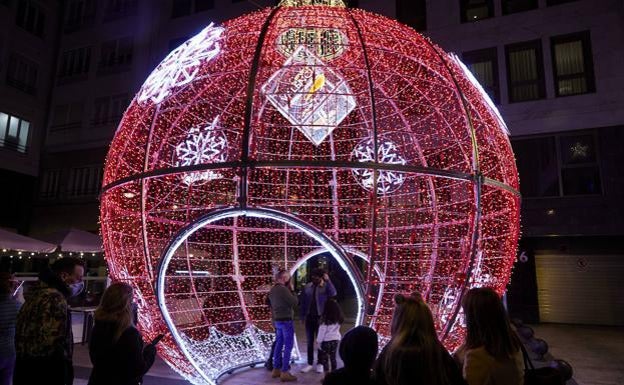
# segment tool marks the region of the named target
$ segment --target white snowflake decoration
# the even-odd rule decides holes
[[[176,147],[176,154],[177,160],[175,166],[179,167],[206,164],[221,163],[226,160],[227,152],[227,139],[223,132],[216,130],[218,119],[216,117],[211,124],[203,128],[197,127],[192,128],[185,140]],[[197,184],[199,181],[204,183],[212,180],[219,179],[223,177],[220,173],[212,170],[201,171],[188,173],[183,177],[183,181],[186,185]]]
[[[461,294],[462,288],[457,286],[450,285],[446,288],[438,307],[438,317],[443,325],[450,321],[450,318],[456,306],[456,302]],[[486,287],[494,285],[496,282],[495,277],[485,271],[483,264],[483,253],[482,251],[477,254],[474,268],[471,275],[467,289],[478,287]],[[465,327],[465,322],[462,309],[460,309],[455,323],[452,328],[455,328],[458,324]]]
[[[482,250],[477,254],[477,258],[475,262],[475,267],[472,272],[470,280],[469,288],[479,287],[486,287],[494,285],[496,282],[495,277],[488,273],[484,267],[483,252]]]
[[[377,194],[382,195],[387,194],[398,190],[402,186],[406,178],[404,173],[395,171],[384,170],[378,172]],[[379,143],[378,150],[378,163],[383,164],[405,165],[407,162],[399,152],[396,144],[389,140],[384,139]],[[373,139],[369,138],[362,141],[356,146],[352,152],[352,158],[359,162],[375,162]],[[373,169],[353,169],[352,173],[359,185],[371,192],[375,184]]]
[[[139,92],[137,98],[138,102],[143,103],[149,100],[157,104],[166,99],[172,92],[173,88],[182,86],[191,82],[195,77],[199,70],[200,64],[212,60],[220,51],[220,47],[219,40],[224,31],[223,27],[215,27],[212,22],[211,24],[195,36],[171,52],[150,75]]]
[[[449,286],[446,289],[440,302],[438,305],[438,318],[442,325],[446,325],[450,320],[450,318],[455,307],[455,304],[458,299],[461,289],[457,287]]]

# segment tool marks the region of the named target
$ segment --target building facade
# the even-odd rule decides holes
[[[30,234],[35,236],[62,228],[75,227],[94,232],[98,231],[98,197],[101,186],[103,162],[116,128],[126,108],[151,70],[171,51],[211,22],[219,22],[256,9],[264,3],[240,1],[187,0],[159,1],[157,6],[150,0],[115,0],[105,1],[83,0],[68,0],[65,4],[50,107],[52,112],[47,127],[47,135],[42,155],[42,167]],[[264,1],[265,6],[274,3]]]
[[[3,206],[0,216],[0,227],[15,231],[26,232],[29,226],[34,189],[39,171],[39,158],[45,135],[52,78],[49,69],[53,66],[56,58],[57,36],[59,8],[55,1],[44,2],[2,0],[0,4],[0,51],[0,177],[1,183],[0,196]]]
[[[624,64],[624,2],[608,0],[436,0],[418,3],[426,8],[426,13],[419,19],[425,34],[446,50],[457,53],[472,71],[498,106],[510,129],[521,181],[523,234],[519,250],[519,258],[509,290],[509,303],[512,314],[529,321],[561,322],[618,325],[624,324],[624,302],[617,293],[624,293],[624,286],[620,278],[624,272],[624,174],[621,167],[624,157],[620,149],[624,133],[624,75],[621,70]]]

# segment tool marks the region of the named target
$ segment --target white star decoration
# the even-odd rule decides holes
[[[137,98],[138,102],[143,103],[149,100],[157,104],[166,99],[171,93],[173,88],[182,86],[188,84],[194,79],[198,72],[201,64],[214,58],[220,51],[219,39],[224,31],[223,27],[215,27],[213,23],[211,24],[195,36],[171,52],[150,75],[139,92]]]
[[[576,159],[577,158],[586,158],[588,155],[589,149],[589,145],[584,145],[580,142],[576,142],[571,148],[572,156],[572,158]]]
[[[211,124],[201,129],[197,127],[192,128],[185,140],[176,147],[176,167],[218,163],[226,161],[227,139],[223,133],[215,130],[219,118],[215,118]],[[221,174],[212,170],[193,172],[184,175],[183,180],[185,184],[190,185],[199,182],[205,182],[222,178]]]
[[[405,180],[405,174],[400,172],[387,170],[378,172],[377,193],[381,195],[387,194],[397,190],[402,186]],[[391,164],[406,165],[406,160],[399,153],[396,144],[388,140],[383,140],[379,143],[378,150],[378,157],[377,161],[381,164]],[[352,153],[352,157],[359,162],[375,162],[373,139],[369,138],[362,141],[355,147]],[[358,184],[370,192],[375,184],[374,177],[374,173],[372,169],[353,169],[352,172]]]

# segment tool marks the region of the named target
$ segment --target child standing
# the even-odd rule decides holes
[[[341,324],[345,321],[340,307],[334,299],[328,299],[325,305],[318,331],[317,337],[318,355],[319,366],[317,368],[317,372],[322,373],[323,371],[326,373],[330,371],[329,360],[331,363],[331,370],[337,370],[336,353],[338,345],[341,338],[340,330]]]

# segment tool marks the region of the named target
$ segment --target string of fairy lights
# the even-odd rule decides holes
[[[212,24],[173,52],[152,72],[125,114],[112,143],[106,163],[100,220],[110,276],[134,285],[139,309],[139,326],[147,338],[166,333],[159,352],[171,366],[195,384],[213,384],[224,372],[265,359],[273,337],[270,312],[264,301],[277,268],[294,269],[321,251],[336,259],[357,291],[358,322],[373,326],[386,341],[396,293],[421,291],[434,313],[439,334],[450,350],[458,345],[464,331],[458,304],[467,287],[488,285],[503,293],[512,270],[519,230],[518,177],[506,127],[491,101],[462,63],[409,28],[391,20],[359,10],[345,8],[340,0],[285,0],[279,8],[263,10],[217,25]]]
[[[28,260],[38,258],[42,258],[47,259],[51,258],[74,257],[79,258],[98,257],[102,256],[102,253],[82,252],[54,252],[46,253],[36,252],[32,252],[20,250],[0,249],[0,258],[5,258],[13,260]]]

